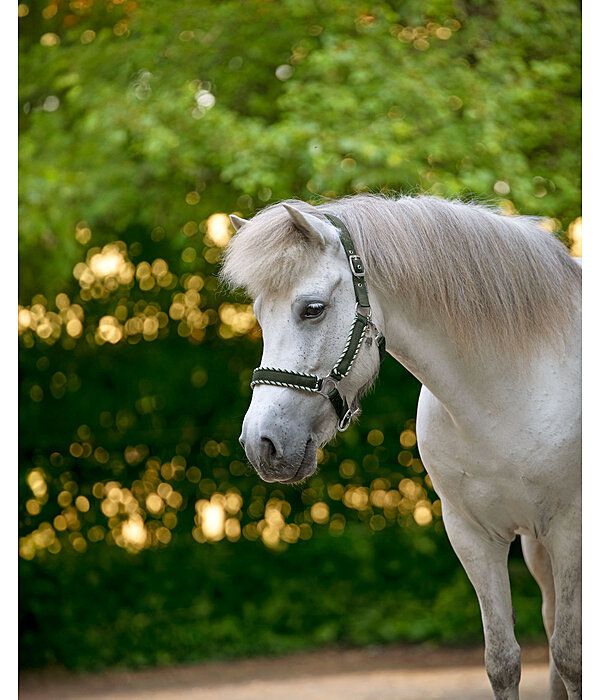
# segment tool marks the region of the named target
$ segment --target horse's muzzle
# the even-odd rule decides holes
[[[293,483],[303,480],[315,472],[317,464],[317,440],[311,435],[303,447],[302,451],[298,451],[294,454],[286,455],[278,440],[272,435],[263,434],[253,440],[242,434],[240,441],[249,460],[261,478],[267,482]]]

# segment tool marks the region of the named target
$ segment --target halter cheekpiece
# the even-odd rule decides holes
[[[323,395],[331,401],[338,417],[338,430],[343,431],[349,427],[352,418],[359,410],[358,403],[348,406],[347,400],[338,391],[338,382],[348,375],[365,337],[367,330],[373,329],[381,363],[385,356],[385,339],[382,333],[378,331],[371,320],[371,310],[366,287],[364,265],[355,248],[348,229],[341,220],[331,214],[324,214],[338,232],[350,266],[356,301],[356,310],[355,317],[342,353],[329,375],[325,377],[288,370],[260,367],[254,370],[250,384],[251,388],[259,384],[265,384],[302,390]]]

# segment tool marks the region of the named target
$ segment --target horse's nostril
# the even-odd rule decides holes
[[[243,449],[245,450],[245,442],[241,436],[239,438],[239,442]]]
[[[260,450],[262,459],[264,463],[268,464],[272,463],[276,456],[276,449],[274,444],[269,438],[265,437],[261,437],[260,444]]]

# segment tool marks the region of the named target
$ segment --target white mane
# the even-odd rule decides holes
[[[489,345],[517,356],[543,342],[552,342],[562,337],[579,305],[581,293],[581,269],[558,239],[539,227],[535,218],[522,216],[506,217],[490,207],[430,196],[392,198],[379,195],[354,195],[314,207],[300,201],[288,200],[294,207],[315,213],[328,211],[344,221],[365,264],[367,284],[388,294],[401,297],[417,311],[439,320],[456,343],[465,350]],[[279,203],[263,209],[234,236],[227,249],[221,277],[234,287],[243,287],[253,297],[266,290],[284,289],[317,262],[314,249],[292,223],[285,209]]]

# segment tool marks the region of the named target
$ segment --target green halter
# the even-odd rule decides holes
[[[375,340],[379,351],[380,365],[385,356],[385,338],[376,328],[371,320],[371,310],[368,297],[363,263],[355,248],[349,232],[344,223],[333,215],[325,214],[326,218],[331,222],[338,232],[350,266],[356,301],[356,314],[342,354],[327,377],[286,370],[263,367],[256,368],[252,374],[251,388],[259,384],[265,384],[303,390],[324,395],[331,401],[338,417],[338,430],[343,431],[347,429],[353,416],[358,412],[358,406],[352,409],[337,388],[338,382],[348,375],[364,339],[367,328],[371,327],[375,332]],[[360,312],[366,309],[366,315]]]

